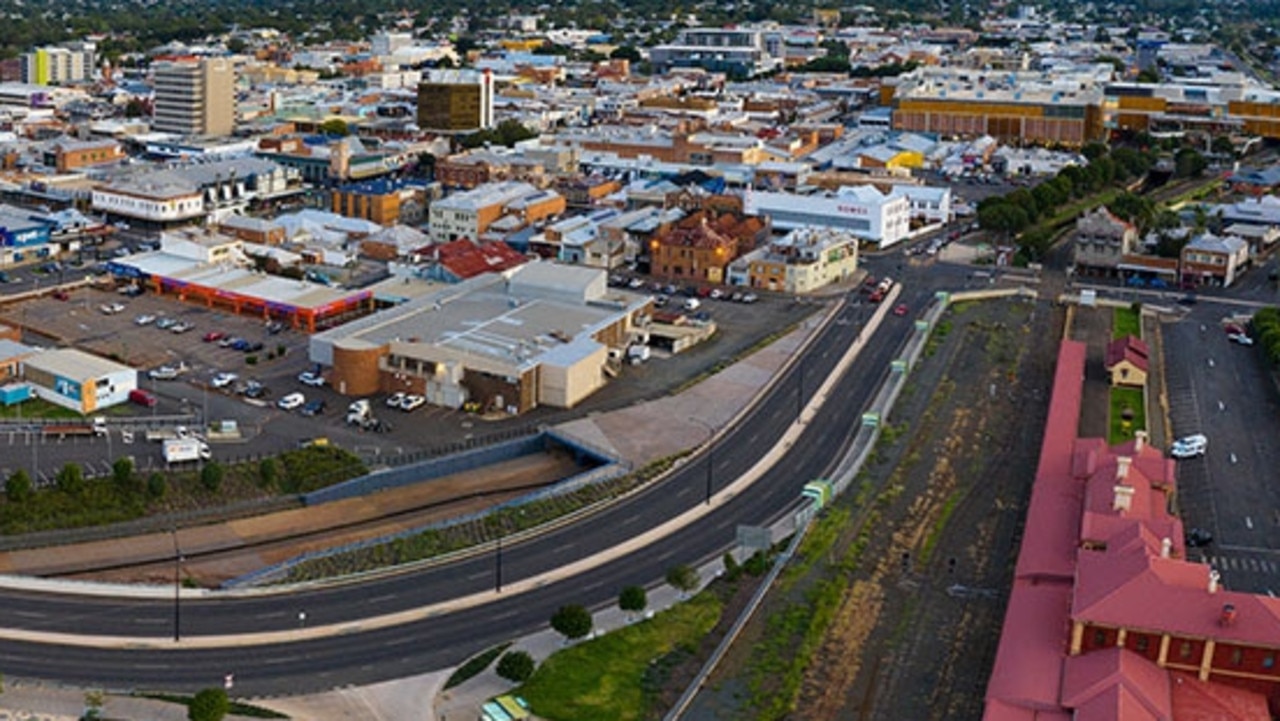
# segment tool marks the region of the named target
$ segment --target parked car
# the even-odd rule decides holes
[[[756,294],[748,292],[743,295],[740,302],[747,304],[751,304],[757,302],[758,298]]]
[[[141,314],[136,317],[134,321],[136,325],[141,326],[149,325],[156,320],[156,316],[149,314]]]
[[[177,378],[180,374],[182,369],[177,366],[167,365],[163,365],[153,369],[148,372],[148,377],[154,380],[172,380]]]
[[[267,398],[270,394],[270,391],[265,385],[258,381],[254,380],[250,380],[246,385],[242,392],[245,397],[253,399]]]
[[[242,339],[232,336],[223,336],[218,342],[219,347],[226,348],[232,347],[237,343],[242,341]]]
[[[325,401],[321,399],[315,399],[306,403],[300,411],[302,415],[309,416],[316,416],[322,414],[326,407]]]
[[[305,396],[299,392],[293,392],[279,399],[277,405],[280,409],[287,410],[293,410],[302,406],[306,403]]]
[[[714,300],[719,300],[725,298],[725,293],[721,290],[717,288],[711,290],[708,297]]]
[[[179,323],[176,319],[169,317],[162,317],[155,321],[155,327],[162,330],[168,330]]]
[[[400,407],[401,411],[409,412],[415,410],[425,404],[425,397],[417,394],[410,394],[405,396],[401,402]]]
[[[1254,343],[1253,339],[1249,336],[1242,333],[1235,333],[1227,336],[1228,340],[1235,343],[1246,346],[1252,346]]]
[[[127,297],[136,297],[144,293],[144,289],[140,286],[136,285],[130,285],[122,288],[119,292]]]
[[[125,306],[118,302],[114,302],[110,303],[107,303],[100,306],[100,311],[105,314],[110,315],[117,314],[125,310]]]
[[[277,334],[284,330],[284,324],[279,321],[272,321],[267,324],[266,329],[268,334],[273,335]]]
[[[1207,546],[1211,544],[1213,540],[1213,536],[1209,531],[1199,528],[1192,528],[1185,534],[1185,546],[1193,548],[1198,548]]]
[[[1235,323],[1226,323],[1223,327],[1224,331],[1228,336],[1233,335],[1245,335],[1246,331],[1243,327]]]
[[[387,398],[386,403],[387,406],[393,408],[400,408],[407,394],[403,392],[396,392]]]
[[[1174,442],[1170,449],[1170,455],[1177,459],[1185,459],[1203,456],[1207,450],[1207,437],[1202,434],[1196,434],[1181,438]]]
[[[152,393],[143,389],[134,389],[129,391],[128,398],[129,401],[145,407],[154,407],[158,401],[157,397]]]
[[[910,310],[906,304],[899,304],[892,311],[895,316],[906,316]]]
[[[305,371],[298,376],[298,381],[306,385],[316,387],[320,387],[325,385],[325,380],[323,376],[318,373],[311,371]]]
[[[698,298],[687,298],[684,303],[684,310],[689,311],[694,311],[698,309],[701,304]]]
[[[173,324],[170,328],[170,331],[175,334],[181,334],[192,330],[194,326],[191,324],[184,321]]]
[[[221,340],[225,337],[225,334],[219,331],[210,331],[202,336],[202,341],[207,342],[213,342]]]
[[[231,372],[220,372],[212,378],[211,385],[215,388],[225,388],[232,385],[239,377],[237,373]]]
[[[53,298],[60,301],[67,301],[71,298],[68,292],[64,290],[58,289],[53,292],[52,295]]]
[[[238,351],[247,351],[252,344],[251,342],[245,339],[237,338],[230,346],[231,349]]]

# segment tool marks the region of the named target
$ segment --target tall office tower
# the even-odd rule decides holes
[[[153,65],[155,92],[153,130],[184,135],[213,136],[227,136],[234,130],[236,104],[234,63],[225,57],[200,60],[163,62]]]
[[[92,79],[97,65],[96,44],[91,42],[72,42],[59,46],[42,47],[22,56],[22,82],[39,85],[57,85],[86,82]]]
[[[481,72],[466,70],[446,70],[433,72],[429,79],[420,83],[418,91],[418,125],[423,130],[445,133],[467,133],[493,127],[493,77],[488,69]]]

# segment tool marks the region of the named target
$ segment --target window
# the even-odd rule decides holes
[[[1135,649],[1138,653],[1146,653],[1149,648],[1149,644],[1150,640],[1148,636],[1144,635],[1136,636]]]
[[[1095,629],[1093,636],[1093,646],[1102,646],[1106,645],[1107,639],[1106,631],[1101,629]]]
[[[1191,657],[1192,649],[1192,644],[1188,641],[1184,641],[1180,644],[1179,651],[1179,657],[1182,659],[1188,659]]]
[[[1262,663],[1262,667],[1265,669],[1270,669],[1274,668],[1275,664],[1275,653],[1269,653],[1263,658]]]
[[[1243,652],[1241,648],[1237,647],[1232,649],[1231,656],[1231,664],[1237,666],[1241,665],[1243,660]]]

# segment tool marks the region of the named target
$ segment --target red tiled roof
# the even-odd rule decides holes
[[[986,695],[989,703],[983,721],[1006,721],[1023,718],[1019,713],[1028,709],[1045,711],[1058,709],[1061,690],[1061,664],[1066,656],[1069,620],[1070,587],[1061,583],[1037,583],[1019,579],[1014,582],[1001,633],[1001,638]],[[999,706],[993,706],[990,701],[1000,701]]]
[[[1112,341],[1107,345],[1104,364],[1105,368],[1109,370],[1121,361],[1127,360],[1144,372],[1148,370],[1150,349],[1145,342],[1135,336],[1126,336]]]
[[[1064,341],[1060,347],[1052,394],[1040,457],[1027,515],[1026,527],[1036,532],[1024,535],[1016,567],[1016,576],[1020,578],[1048,577],[1069,580],[1074,572],[1083,486],[1072,478],[1073,451],[1080,415],[1086,351],[1085,344],[1075,341]]]
[[[1202,720],[1223,721],[1270,721],[1271,717],[1266,699],[1262,694],[1218,683],[1203,682],[1194,676],[1180,672],[1171,672],[1170,677],[1173,715],[1179,721],[1198,721]]]
[[[1063,676],[1062,705],[1076,710],[1075,721],[1125,721],[1146,719],[1173,721],[1169,674],[1149,660],[1127,650],[1113,647],[1066,659]]]
[[[488,272],[500,272],[520,266],[528,262],[527,258],[503,242],[497,241],[477,244],[465,239],[461,239],[424,248],[417,253],[434,259],[460,279],[467,279]]]

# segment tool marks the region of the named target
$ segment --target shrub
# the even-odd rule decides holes
[[[560,633],[570,640],[582,638],[589,634],[592,628],[593,620],[589,611],[581,605],[574,604],[560,607],[550,619],[550,623],[553,629]]]
[[[257,364],[258,360],[258,355],[248,355],[245,359],[247,365],[253,366]]]
[[[522,683],[531,677],[535,669],[535,662],[531,655],[524,651],[513,651],[505,654],[501,657],[495,669],[497,674],[504,679],[517,683]]]
[[[262,488],[273,488],[276,484],[279,478],[280,472],[280,466],[278,461],[274,458],[265,458],[259,464],[259,483]]]
[[[686,594],[696,589],[700,582],[700,578],[696,570],[687,565],[681,565],[671,568],[666,575],[666,580],[668,584],[680,591],[682,595]]]
[[[147,480],[147,494],[153,499],[159,499],[164,496],[166,489],[166,479],[164,475],[157,471],[150,474]]]
[[[619,606],[621,610],[633,613],[643,611],[647,605],[647,595],[644,587],[632,585],[622,589],[619,598]]]
[[[14,503],[21,503],[30,499],[34,493],[32,482],[26,471],[22,469],[18,469],[9,475],[5,483],[5,493],[9,502]]]
[[[112,469],[112,475],[113,481],[119,490],[126,493],[131,493],[134,489],[134,464],[132,459],[127,457],[117,459],[113,464]]]
[[[82,467],[74,463],[66,463],[56,475],[56,481],[58,489],[64,493],[73,496],[78,495],[84,490],[85,484]]]
[[[220,721],[226,716],[230,709],[230,703],[225,690],[218,688],[209,688],[198,692],[192,699],[188,708],[188,720],[193,721]]]
[[[224,470],[222,466],[215,462],[210,462],[201,470],[200,479],[202,486],[210,492],[214,492],[218,491],[224,476]]]

